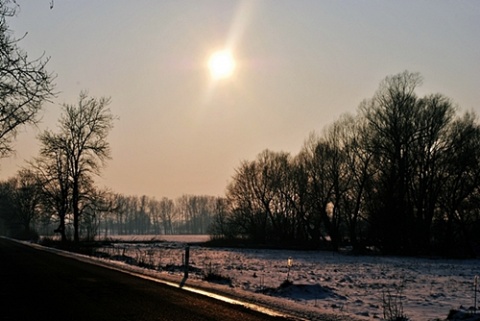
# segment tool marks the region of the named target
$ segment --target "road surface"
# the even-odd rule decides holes
[[[97,266],[36,249],[4,238],[0,238],[0,321],[13,320],[60,320],[65,321],[86,320],[90,321],[99,320],[105,321],[112,320],[118,321],[125,320],[139,321],[146,320],[183,320],[217,320],[225,321],[230,320],[253,321],[265,320],[278,321],[286,319],[261,314],[236,305],[232,305],[179,289],[106,268]]]

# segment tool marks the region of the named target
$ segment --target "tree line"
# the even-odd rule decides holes
[[[372,98],[362,102],[354,115],[346,114],[325,129],[321,135],[311,134],[297,155],[267,150],[260,153],[255,160],[241,162],[226,190],[228,209],[226,215],[216,216],[212,228],[212,233],[216,238],[248,240],[254,243],[305,246],[314,248],[327,247],[334,249],[347,245],[358,251],[377,249],[385,253],[406,254],[478,255],[480,243],[480,128],[477,116],[472,112],[459,113],[451,100],[439,93],[420,97],[414,92],[423,80],[419,73],[405,72],[385,78]]]
[[[0,183],[0,233],[31,238],[40,230],[58,233],[62,242],[92,239],[97,235],[128,234],[210,233],[213,239],[255,244],[337,249],[347,244],[357,251],[377,248],[385,253],[404,254],[478,255],[480,243],[479,185],[480,181],[480,128],[478,118],[473,112],[460,112],[448,97],[437,93],[419,97],[415,91],[422,82],[421,74],[406,72],[386,77],[372,97],[361,102],[355,114],[345,114],[319,134],[311,133],[296,156],[286,152],[263,151],[252,161],[244,161],[236,169],[223,197],[196,196],[186,195],[175,200],[128,196],[97,188],[93,181],[110,158],[110,147],[107,139],[116,118],[109,109],[110,99],[90,97],[87,92],[81,92],[75,105],[64,104],[56,131],[46,130],[39,135],[40,151],[15,177]],[[22,126],[36,124],[43,104],[56,96],[53,75],[45,70],[49,58],[42,57],[32,60],[18,47],[19,39],[13,38],[6,19],[15,15],[15,2],[0,1],[0,157],[11,156],[15,135]]]
[[[78,234],[79,240],[107,239],[116,235],[162,235],[185,234],[208,234],[214,216],[223,214],[226,209],[225,199],[220,197],[189,195],[184,195],[173,200],[165,197],[158,200],[154,197],[144,196],[129,196],[89,186],[82,194],[81,213],[78,224]],[[55,199],[60,199],[60,194],[51,194],[36,173],[30,169],[22,169],[13,177],[0,183],[0,234],[27,239],[37,239],[39,235],[53,237],[57,232],[66,242],[74,240],[75,228],[73,222],[74,215],[67,200],[66,211],[61,211],[51,206]]]

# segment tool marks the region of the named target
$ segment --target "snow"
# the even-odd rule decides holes
[[[260,304],[310,320],[321,320],[324,315],[334,315],[338,319],[353,319],[366,320],[384,318],[384,305],[390,301],[389,308],[396,308],[412,321],[445,320],[451,309],[474,306],[474,277],[480,274],[480,260],[460,260],[372,256],[355,256],[343,253],[316,251],[295,251],[254,249],[208,248],[193,243],[189,248],[191,270],[186,285]],[[184,276],[183,264],[186,244],[178,238],[167,242],[142,242],[129,243],[126,238],[123,242],[99,249],[97,259],[141,274],[179,284]],[[288,270],[287,261],[292,258],[292,267]],[[207,274],[213,277],[210,282],[204,279]],[[131,263],[151,268],[139,268]],[[190,236],[187,242],[195,242]]]

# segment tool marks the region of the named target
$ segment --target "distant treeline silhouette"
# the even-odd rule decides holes
[[[174,200],[164,197],[158,200],[153,197],[143,196],[126,196],[121,194],[95,191],[96,197],[84,202],[79,227],[79,234],[80,240],[106,239],[118,235],[162,235],[185,234],[208,234],[213,217],[221,214],[225,207],[225,198],[209,196],[184,195]],[[35,190],[34,184],[25,184],[21,177],[25,171],[15,177],[0,183],[0,234],[26,239],[37,238],[39,234],[43,236],[54,236],[58,231],[59,221],[58,214],[47,207],[39,196],[35,201],[31,196],[34,194],[41,195],[41,190]],[[65,222],[65,231],[66,241],[73,240],[74,231],[73,222],[73,213],[67,212]],[[22,206],[28,203],[34,206]]]

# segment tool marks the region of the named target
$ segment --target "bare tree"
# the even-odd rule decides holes
[[[74,237],[75,242],[79,242],[79,230],[80,216],[82,212],[82,206],[88,203],[88,194],[92,192],[91,185],[92,175],[98,175],[106,160],[110,158],[110,148],[107,137],[113,126],[114,117],[108,107],[111,99],[105,98],[89,98],[86,92],[81,92],[76,106],[67,104],[63,105],[64,113],[59,122],[60,133],[45,133],[41,138],[44,150],[55,150],[61,152],[66,162],[66,168],[62,168],[68,175],[68,179],[71,185],[71,205],[73,217]]]
[[[376,183],[378,191],[377,195],[378,205],[372,216],[372,221],[376,226],[375,230],[380,233],[378,237],[383,240],[384,247],[394,251],[398,251],[415,246],[411,241],[413,219],[413,210],[408,189],[413,178],[413,157],[414,145],[418,131],[417,122],[421,115],[421,110],[415,90],[422,80],[419,74],[406,71],[397,75],[386,77],[372,99],[361,106],[361,111],[368,121],[371,133],[371,139],[369,145],[369,151],[375,155],[374,161],[379,173]]]
[[[30,162],[30,166],[35,173],[40,183],[43,195],[42,202],[45,210],[53,214],[58,217],[58,226],[55,232],[60,234],[62,243],[67,242],[66,229],[66,218],[68,213],[71,209],[71,183],[69,179],[68,160],[59,136],[49,131],[45,131],[39,137],[41,144],[40,156]]]
[[[212,204],[213,208],[212,207],[213,212],[212,223],[209,228],[209,232],[211,240],[233,239],[236,235],[231,235],[231,231],[228,226],[228,222],[230,218],[228,210],[228,204],[226,198],[218,197],[214,199],[214,203]]]
[[[310,224],[315,228],[310,230],[311,235],[315,239],[321,238],[325,241],[327,235],[330,237],[332,246],[335,248],[339,245],[339,225],[340,223],[335,206],[341,207],[339,203],[341,194],[343,193],[343,187],[341,187],[340,179],[342,151],[337,144],[312,134],[305,143],[300,153],[300,158],[302,166],[308,178],[307,187]],[[330,202],[335,205],[331,212],[327,213],[326,209]],[[323,233],[322,229],[327,232]]]
[[[370,133],[368,139],[364,141],[366,150],[372,155],[371,163],[375,170],[369,192],[368,211],[374,237],[380,240],[380,244],[386,251],[414,254],[431,252],[434,221],[441,222],[452,228],[457,221],[459,226],[465,226],[458,215],[478,187],[478,128],[476,117],[468,113],[463,120],[455,120],[455,109],[449,99],[439,94],[430,95],[420,98],[415,95],[415,88],[422,82],[419,73],[404,72],[384,79],[372,100],[363,103],[360,108],[360,113],[366,119]],[[436,242],[443,237],[436,233]]]
[[[227,187],[226,197],[229,204],[231,215],[231,219],[224,223],[230,226],[229,237],[244,237],[256,242],[264,243],[266,238],[268,221],[268,218],[261,203],[260,198],[266,191],[259,186],[257,165],[256,162],[251,162],[243,161],[236,170],[231,182]]]
[[[366,216],[361,214],[366,210],[365,202],[366,194],[368,187],[371,183],[375,170],[372,166],[372,154],[366,149],[369,138],[369,134],[365,118],[361,117],[355,117],[348,115],[344,115],[340,121],[345,128],[349,128],[344,137],[345,145],[344,149],[346,166],[345,170],[349,178],[349,186],[343,196],[343,204],[345,208],[344,219],[348,229],[349,240],[356,251],[359,249],[359,234],[362,229],[360,224],[366,222]]]
[[[263,243],[268,242],[292,242],[300,229],[298,225],[301,221],[296,204],[298,184],[296,177],[296,165],[289,153],[281,152],[276,153],[269,150],[265,150],[257,156],[256,160],[252,162],[243,162],[238,169],[227,189],[227,198],[230,209],[230,219],[216,216],[214,223],[220,226],[214,226],[211,230],[222,230],[227,232],[229,238],[238,237],[246,237],[251,241]]]
[[[416,120],[416,125],[417,129],[412,147],[412,154],[411,161],[412,167],[411,174],[412,178],[409,182],[408,190],[409,196],[408,198],[412,203],[414,223],[411,228],[417,249],[426,252],[430,252],[431,234],[431,229],[433,221],[439,205],[439,199],[441,192],[445,185],[444,172],[446,170],[444,158],[448,156],[447,149],[447,140],[448,130],[453,119],[455,111],[450,100],[441,95],[438,94],[425,97],[416,102],[419,106],[419,116]]]
[[[13,37],[8,25],[6,19],[15,15],[16,11],[16,4],[6,0],[0,0],[0,157],[7,157],[13,150],[12,144],[18,130],[21,125],[35,124],[38,122],[38,114],[41,109],[43,103],[54,96],[53,90],[54,84],[53,85],[54,76],[46,71],[46,66],[49,59],[42,57],[33,60],[29,60],[27,54],[17,46],[20,40]]]
[[[454,120],[449,127],[444,160],[445,164],[444,170],[441,173],[443,180],[443,191],[440,197],[440,201],[441,207],[444,211],[444,222],[446,226],[444,233],[444,250],[450,255],[459,254],[460,250],[465,251],[467,256],[475,256],[475,252],[471,240],[476,233],[478,236],[478,230],[474,232],[469,232],[469,227],[480,222],[475,215],[476,212],[478,216],[478,201],[480,193],[480,172],[478,164],[480,163],[480,127],[477,116],[473,113],[465,113],[462,117]]]

